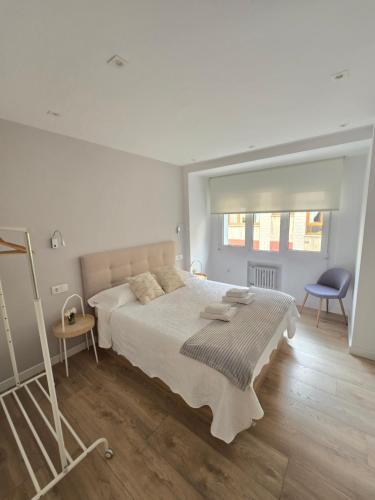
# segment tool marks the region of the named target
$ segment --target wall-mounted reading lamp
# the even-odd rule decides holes
[[[60,247],[60,246],[65,247],[66,245],[61,233],[60,230],[56,230],[53,232],[50,242],[51,240],[51,248],[56,249]]]

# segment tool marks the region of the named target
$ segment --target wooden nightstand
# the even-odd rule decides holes
[[[207,274],[206,274],[202,272],[195,272],[197,273],[193,273],[195,277],[196,277],[201,280],[207,280],[208,278]]]
[[[70,339],[85,334],[86,338],[87,349],[89,350],[88,333],[90,331],[96,362],[98,365],[98,359],[93,331],[93,328],[95,324],[95,319],[93,315],[89,314],[77,314],[75,323],[71,325],[66,321],[64,321],[64,326],[60,320],[54,324],[52,328],[53,334],[59,339],[60,355],[60,361],[63,361],[61,342],[62,343],[63,341],[66,373],[67,377],[69,377],[68,361],[66,349],[66,339]]]

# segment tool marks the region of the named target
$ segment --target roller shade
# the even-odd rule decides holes
[[[343,160],[341,158],[314,162],[230,175],[210,178],[209,183],[211,202],[211,214],[240,213],[279,212],[317,210],[338,210],[340,206],[341,185],[343,172]]]

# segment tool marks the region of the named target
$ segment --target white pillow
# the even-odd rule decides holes
[[[109,311],[112,311],[126,304],[131,302],[135,302],[137,299],[135,295],[130,288],[128,284],[124,284],[102,291],[97,294],[89,299],[88,300],[88,304],[92,307],[96,307],[103,308]]]

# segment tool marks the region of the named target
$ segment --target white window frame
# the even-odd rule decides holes
[[[245,216],[245,243],[243,246],[226,244],[224,242],[224,232],[225,226],[224,219],[225,215],[231,215],[229,214],[223,214],[219,216],[219,249],[226,248],[246,249],[247,248],[248,232],[248,219],[250,214],[244,214]]]
[[[218,216],[218,233],[219,237],[218,250],[227,249],[235,249],[235,251],[244,251],[252,253],[254,255],[279,257],[296,256],[304,257],[303,256],[324,258],[328,258],[330,228],[331,222],[331,212],[323,211],[323,222],[322,235],[321,250],[317,252],[309,250],[294,250],[288,248],[289,236],[289,232],[290,212],[282,212],[280,220],[280,246],[278,252],[266,250],[253,250],[253,228],[254,214],[246,214],[245,229],[245,246],[228,245],[224,244],[224,214]]]
[[[285,224],[285,220],[284,213],[281,213],[280,222],[280,234],[279,247],[279,251],[261,250],[255,250],[253,247],[253,232],[254,218],[255,214],[249,214],[250,218],[250,224],[249,250],[255,254],[253,255],[265,255],[278,256],[284,254],[283,239],[283,225]]]
[[[328,257],[329,239],[331,220],[331,212],[322,211],[323,215],[323,222],[322,233],[321,248],[319,252],[315,251],[307,250],[303,250],[289,249],[288,246],[289,240],[289,236],[290,212],[288,213],[287,228],[287,238],[286,249],[288,254],[291,255],[295,254],[300,255],[305,255],[314,256],[312,255],[320,256],[324,256]]]

